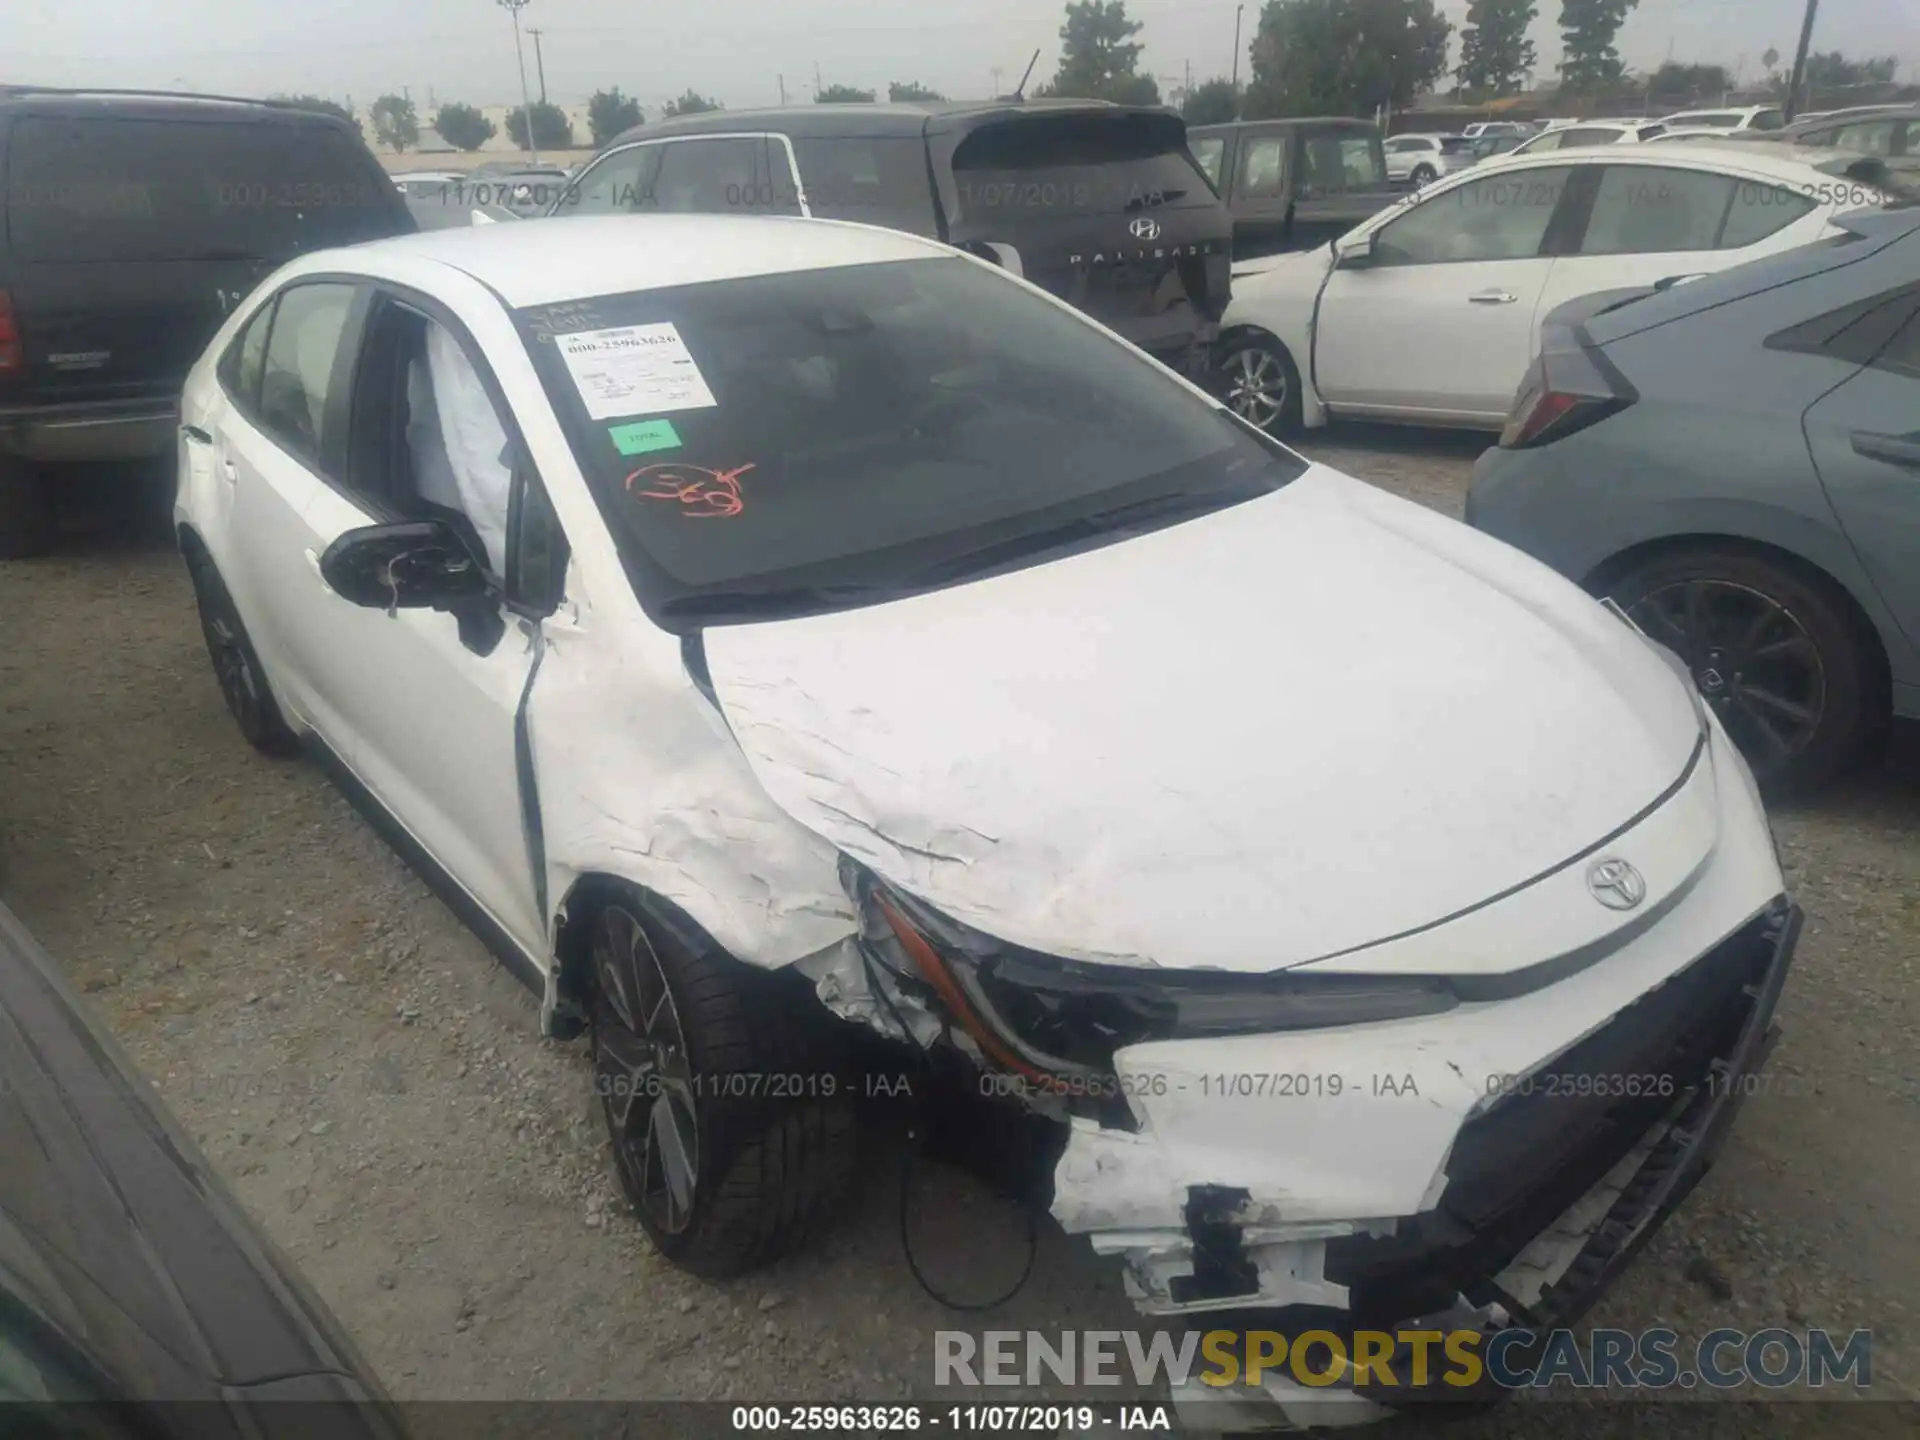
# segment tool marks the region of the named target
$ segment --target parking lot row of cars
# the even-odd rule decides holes
[[[588,1037],[618,1177],[658,1252],[699,1275],[736,1276],[804,1245],[856,1180],[854,1099],[867,1064],[985,1073],[1048,1128],[1052,1215],[1119,1261],[1150,1314],[1264,1310],[1278,1323],[1494,1330],[1578,1314],[1707,1169],[1765,1052],[1800,928],[1754,780],[1817,781],[1920,695],[1910,582],[1915,213],[1840,170],[1727,147],[1569,149],[1492,161],[1384,202],[1355,226],[1334,210],[1384,177],[1378,133],[1340,120],[1191,136],[1172,114],[1079,102],[800,108],[645,126],[606,145],[539,217],[421,228],[343,122],[239,101],[27,92],[0,99],[9,239],[0,273],[0,422],[18,460],[0,472],[0,533],[19,552],[47,538],[45,461],[164,438],[179,463],[174,515],[216,681],[243,736],[263,754],[314,753],[537,997],[545,1034]],[[1348,413],[1498,430],[1463,527],[1301,458],[1278,432]],[[1222,1072],[1405,1075],[1420,1096],[1344,1085],[1284,1110],[1210,1081]],[[1550,1099],[1516,1082],[1554,1072],[1656,1078],[1630,1095],[1599,1083]],[[1240,220],[1311,249],[1245,259]]]

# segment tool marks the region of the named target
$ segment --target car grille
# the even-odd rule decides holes
[[[1593,1034],[1542,1067],[1462,1127],[1447,1165],[1449,1182],[1436,1210],[1402,1223],[1395,1236],[1342,1239],[1328,1246],[1326,1278],[1349,1286],[1352,1312],[1384,1324],[1446,1308],[1498,1272],[1590,1189],[1732,1049],[1753,1005],[1752,991],[1773,955],[1781,917],[1771,910],[1730,935],[1694,963],[1623,1010]],[[1639,1095],[1612,1093],[1624,1088],[1640,1088]]]

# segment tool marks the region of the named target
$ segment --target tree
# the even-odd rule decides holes
[[[873,103],[876,99],[876,92],[841,84],[831,84],[817,91],[815,97],[816,103]]]
[[[1731,88],[1731,77],[1725,67],[1717,64],[1684,63],[1669,61],[1662,64],[1651,79],[1649,94],[1688,103],[1699,100],[1717,103],[1721,94]]]
[[[716,100],[701,95],[690,88],[680,98],[668,102],[662,111],[663,119],[721,110],[723,106]]]
[[[890,82],[888,88],[889,101],[894,103],[915,102],[939,102],[948,99],[943,94],[915,82]]]
[[[273,101],[296,108],[323,113],[335,116],[357,126],[358,118],[350,107],[326,98],[307,94],[282,95],[270,96]]]
[[[1467,90],[1502,95],[1516,92],[1537,61],[1537,51],[1527,32],[1539,12],[1533,0],[1471,0],[1466,10],[1466,24],[1461,33],[1461,59],[1455,73],[1460,85]]]
[[[510,138],[521,148],[567,149],[573,146],[574,140],[571,123],[560,108],[547,102],[532,102],[532,143],[527,135],[527,106],[515,107],[506,116],[506,129]]]
[[[1849,59],[1839,52],[1809,53],[1806,68],[1806,81],[1810,89],[1832,89],[1875,83],[1887,83],[1893,80],[1899,63],[1898,56],[1875,57],[1857,61]]]
[[[457,102],[450,102],[440,106],[434,117],[433,127],[445,141],[462,151],[476,151],[497,133],[495,125],[475,107]]]
[[[1639,0],[1562,0],[1560,26],[1564,54],[1559,66],[1563,87],[1572,93],[1591,92],[1612,86],[1622,78],[1626,70],[1613,43],[1628,13],[1635,8]]]
[[[1063,53],[1054,79],[1040,93],[1053,96],[1102,99],[1123,104],[1151,105],[1160,103],[1157,81],[1136,71],[1143,45],[1131,38],[1141,31],[1144,23],[1127,19],[1125,0],[1068,0],[1065,22],[1059,31]]]
[[[1770,74],[1778,64],[1781,57],[1777,48],[1770,47],[1762,54],[1762,64]]]
[[[1430,0],[1267,0],[1251,48],[1251,78],[1242,107],[1243,119],[1315,114],[1371,115],[1382,103],[1402,108],[1446,71],[1450,25]]]
[[[604,144],[619,134],[641,125],[645,119],[638,101],[623,95],[617,86],[611,90],[596,91],[590,98],[588,105],[588,118],[592,142],[596,146]]]
[[[1183,117],[1190,126],[1227,123],[1237,118],[1239,103],[1238,93],[1230,80],[1223,76],[1201,82],[1184,98],[1181,108]]]
[[[404,152],[418,142],[420,129],[416,109],[410,98],[387,93],[379,98],[371,105],[369,115],[376,138],[382,143],[397,151]]]

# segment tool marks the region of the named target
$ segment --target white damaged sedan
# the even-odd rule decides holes
[[[658,1249],[699,1274],[737,1274],[797,1245],[853,1179],[853,1100],[865,1050],[935,1058],[1053,1123],[1052,1214],[1123,1265],[1130,1294],[1154,1315],[1230,1310],[1378,1328],[1540,1326],[1577,1316],[1706,1168],[1764,1052],[1798,927],[1751,777],[1676,660],[1547,568],[1471,530],[1299,457],[1061,302],[975,258],[901,233],[806,220],[630,217],[438,232],[306,256],[278,272],[229,318],[185,388],[177,520],[217,678],[245,737],[269,753],[307,744],[536,994],[548,1034],[588,1031],[621,1178]]]

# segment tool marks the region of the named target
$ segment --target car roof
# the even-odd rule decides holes
[[[1834,176],[1816,167],[1797,152],[1782,152],[1775,148],[1730,142],[1722,147],[1705,143],[1681,146],[1644,147],[1633,145],[1550,151],[1492,157],[1459,174],[1464,177],[1561,164],[1638,165],[1718,171],[1736,170],[1764,178],[1806,183],[1832,182]]]
[[[441,229],[316,253],[311,268],[356,272],[359,257],[390,257],[437,262],[478,279],[514,308],[570,302],[599,296],[826,268],[953,255],[949,247],[898,231],[846,222],[785,217],[678,215],[574,216]]]
[[[1174,113],[1162,107],[1121,106],[1103,100],[1046,98],[1017,100],[831,103],[707,111],[646,122],[618,134],[600,148],[680,135],[769,131],[796,136],[843,136],[920,135],[932,128],[1043,113],[1132,111],[1165,115]]]
[[[1374,122],[1349,116],[1309,116],[1305,117],[1280,117],[1258,120],[1245,120],[1189,127],[1189,133],[1195,135],[1218,135],[1253,127],[1272,128],[1296,128],[1306,126],[1366,129],[1377,129]]]
[[[0,109],[19,114],[62,116],[108,115],[153,118],[190,114],[199,119],[215,118],[254,123],[284,123],[324,125],[359,131],[337,115],[304,108],[290,102],[183,92],[102,89],[88,90],[30,86],[0,86]]]

